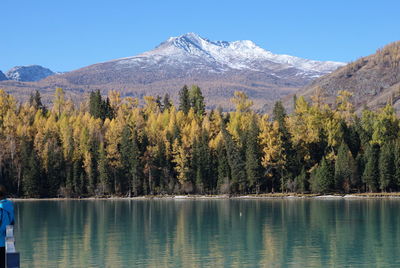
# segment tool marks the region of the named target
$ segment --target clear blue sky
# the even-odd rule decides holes
[[[57,71],[68,71],[95,63],[122,57],[132,56],[151,49],[171,36],[176,36],[189,32],[195,32],[208,39],[230,41],[247,39],[253,41],[260,46],[275,53],[283,53],[318,60],[350,61],[372,53],[386,44],[400,39],[400,0],[363,1],[357,0],[334,0],[330,1],[316,0],[294,0],[258,1],[252,0],[234,1],[216,0],[184,1],[166,0],[162,1],[146,0],[137,1],[107,0],[0,0],[0,9],[1,34],[0,43],[0,70],[5,71],[16,65],[39,64]]]

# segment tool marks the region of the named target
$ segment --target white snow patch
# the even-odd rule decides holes
[[[318,61],[310,60],[288,55],[275,54],[258,46],[253,42],[249,40],[235,41],[231,42],[221,41],[211,41],[201,37],[193,32],[176,37],[171,37],[153,50],[141,54],[137,56],[118,59],[114,60],[118,64],[130,66],[134,66],[138,64],[149,64],[153,65],[162,63],[169,64],[173,64],[206,62],[212,66],[226,66],[232,69],[241,70],[251,70],[280,69],[295,68],[301,71],[294,75],[303,75],[307,77],[314,78],[333,71],[339,67],[345,65],[345,63],[328,61]]]

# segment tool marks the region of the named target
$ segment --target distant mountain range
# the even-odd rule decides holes
[[[334,103],[338,90],[345,90],[353,93],[352,101],[358,111],[367,106],[374,109],[384,106],[388,101],[394,104],[395,109],[400,112],[400,41],[398,41],[387,45],[374,54],[361,58],[331,73],[314,80],[311,84],[298,91],[296,95],[303,95],[309,98],[314,94],[317,88],[321,92],[327,103]],[[292,102],[288,96],[286,103]],[[293,106],[288,104],[288,107]]]
[[[201,87],[210,107],[222,106],[226,108],[230,107],[229,100],[235,90],[245,91],[250,97],[254,98],[256,107],[260,108],[307,85],[316,78],[329,73],[345,64],[338,62],[327,62],[304,59],[292,56],[275,54],[260,47],[251,41],[211,41],[193,33],[189,33],[176,37],[172,37],[162,43],[154,49],[136,56],[118,59],[92,65],[76,70],[57,75],[53,75],[36,82],[22,82],[22,72],[20,68],[18,75],[7,72],[7,76],[19,81],[0,81],[0,87],[17,94],[23,99],[27,98],[31,91],[37,89],[41,91],[45,99],[50,100],[56,86],[64,88],[72,98],[82,98],[82,94],[99,89],[105,94],[111,89],[119,90],[126,96],[162,95],[168,93],[176,99],[177,93],[184,84],[196,84]],[[32,75],[35,79],[39,77]]]
[[[47,68],[45,68],[39,65],[29,65],[27,66],[16,66],[7,71],[4,75],[4,73],[0,71],[0,81],[9,80],[19,81],[24,82],[29,82],[38,81],[43,79],[56,73]]]
[[[56,74],[54,72],[47,68],[45,68],[39,65],[30,65],[28,66],[18,66],[14,67],[6,72],[6,77],[10,80],[20,81],[25,82],[38,81],[54,74]]]

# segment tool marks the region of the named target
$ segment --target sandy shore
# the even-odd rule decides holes
[[[395,193],[368,193],[346,194],[331,194],[327,195],[309,194],[283,193],[258,194],[242,195],[158,195],[152,196],[126,197],[115,196],[99,197],[66,198],[62,197],[58,198],[9,198],[10,200],[17,201],[49,201],[72,200],[152,200],[150,199],[159,200],[201,200],[224,199],[323,199],[375,199],[400,198],[400,191]]]

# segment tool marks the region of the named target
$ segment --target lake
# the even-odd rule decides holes
[[[241,200],[106,200],[16,201],[16,246],[21,255],[21,267],[342,267],[346,265],[350,267],[400,267],[400,200],[392,199],[344,200],[293,199]]]

